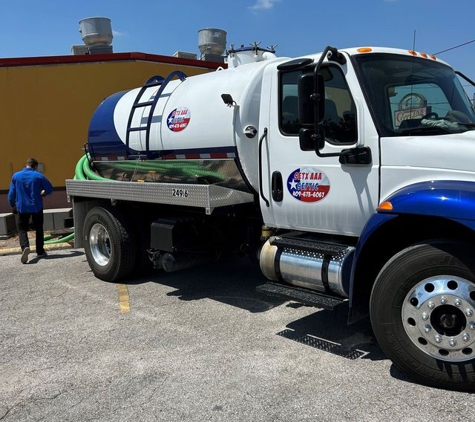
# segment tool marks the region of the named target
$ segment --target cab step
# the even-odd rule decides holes
[[[288,286],[278,283],[272,282],[268,282],[264,284],[256,287],[256,292],[283,299],[294,301],[307,305],[329,310],[333,310],[337,306],[347,301],[347,299],[330,296],[323,293],[310,291],[302,288],[292,286]]]
[[[303,238],[288,236],[274,237],[271,244],[284,249],[292,249],[305,251],[319,254],[327,256],[337,257],[345,255],[354,248],[348,245],[318,241],[310,240]]]

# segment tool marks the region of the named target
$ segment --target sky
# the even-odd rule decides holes
[[[321,51],[328,45],[340,48],[362,46],[383,46],[410,49],[434,54],[449,49],[438,56],[475,81],[475,0],[237,0],[128,0],[0,0],[1,21],[0,40],[0,58],[70,55],[72,45],[82,44],[78,21],[90,17],[106,17],[111,19],[114,37],[112,43],[115,52],[139,52],[172,56],[177,50],[199,54],[198,31],[203,28],[218,28],[227,31],[227,46],[246,46],[258,41],[262,47],[276,46],[276,55],[283,57],[296,57]]]

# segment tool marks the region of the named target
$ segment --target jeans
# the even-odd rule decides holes
[[[44,254],[44,232],[43,228],[44,220],[43,211],[40,211],[36,213],[19,213],[19,224],[18,224],[20,244],[22,250],[30,246],[29,243],[28,235],[30,216],[35,227],[36,237],[36,254]]]

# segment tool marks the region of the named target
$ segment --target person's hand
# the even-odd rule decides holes
[[[45,190],[42,190],[41,192],[41,196],[44,197],[46,196],[46,194]]]
[[[18,213],[17,208],[16,206],[13,206],[11,210],[12,212],[12,214],[17,214]]]

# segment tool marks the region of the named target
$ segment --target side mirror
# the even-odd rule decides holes
[[[301,128],[299,131],[299,145],[301,150],[304,151],[315,151],[315,143],[313,135],[314,135],[314,130],[307,128]]]
[[[306,126],[320,124],[324,119],[325,112],[324,107],[325,94],[324,80],[323,76],[318,72],[316,76],[312,73],[301,74],[298,83],[298,89],[299,105],[298,109],[299,113],[299,121],[302,125]]]
[[[314,152],[320,151],[324,148],[325,144],[325,136],[323,130],[319,130],[317,135],[314,129],[306,128],[301,128],[299,132],[299,146],[302,151],[316,151]]]
[[[299,105],[298,109],[299,115],[299,121],[303,126],[299,132],[299,137],[300,149],[303,151],[313,151],[317,152],[323,149],[325,144],[325,138],[321,124],[323,122],[325,114],[325,89],[323,76],[319,73],[307,73],[300,76],[298,83],[298,91]]]

